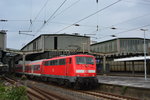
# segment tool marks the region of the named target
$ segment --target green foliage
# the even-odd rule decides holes
[[[21,80],[26,80],[28,78],[24,75],[22,75]]]
[[[28,100],[26,89],[24,86],[17,86],[19,87],[13,86],[6,86],[2,84],[0,84],[0,100]]]
[[[124,86],[123,85],[121,94],[124,95],[126,92],[128,88],[127,86]]]

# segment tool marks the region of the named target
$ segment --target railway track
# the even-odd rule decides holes
[[[100,92],[101,91],[97,92],[93,92],[85,91],[81,91],[83,92],[90,95],[95,95],[93,96],[99,97],[110,100],[139,100],[139,99],[128,97],[123,96],[119,95],[111,94],[113,93]]]
[[[55,100],[53,99],[60,100],[140,100],[138,99],[129,97],[118,95],[116,95],[111,93],[107,93],[98,91],[90,91],[76,90],[68,88],[67,88],[60,86],[54,85],[46,82],[45,84],[45,82],[37,81],[33,81],[27,85],[28,89],[27,87],[28,96],[30,100],[35,100],[31,98],[36,98],[36,100]],[[42,89],[42,85],[44,84],[48,86],[45,87],[52,86],[55,88],[59,88],[64,90],[59,90],[59,89],[56,91],[67,91],[66,95],[73,95],[74,97],[74,99],[65,98],[61,96],[54,92],[49,92],[45,90],[47,89]],[[42,84],[39,86],[37,86],[35,84]],[[16,80],[12,80],[16,82],[18,81]],[[32,83],[33,83],[33,82],[34,82],[34,83],[33,85]],[[51,90],[54,91],[56,90]],[[65,92],[60,92],[63,93]]]
[[[98,99],[103,100],[105,99],[106,100],[141,100],[139,99],[130,97],[119,95],[114,94],[110,93],[103,92],[99,91],[86,91],[76,90],[68,88],[65,88],[61,86],[51,84],[43,82],[39,82],[42,83],[49,85],[53,85],[53,86],[65,89],[66,91],[75,92],[81,93],[81,95],[87,96],[88,95],[93,96],[96,100],[100,100]]]
[[[55,92],[49,92],[41,89],[32,85],[26,85],[27,87],[27,93],[29,100],[71,100],[69,98],[63,97],[54,93]],[[24,85],[20,82],[17,82],[19,81],[11,78],[5,77],[4,78],[5,80],[12,84],[18,85],[22,86],[20,85]]]

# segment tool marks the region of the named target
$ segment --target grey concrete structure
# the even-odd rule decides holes
[[[96,43],[91,45],[91,51],[101,53],[106,53],[104,54],[110,53],[108,54],[112,53],[110,54],[119,53],[117,54],[125,53],[123,54],[132,53],[143,53],[143,40],[145,39],[141,38],[118,38],[114,39],[102,42]],[[146,50],[148,53],[150,46],[150,40],[148,39],[146,39]]]
[[[101,60],[97,63],[97,66],[100,71],[97,72],[102,72],[102,71],[107,73],[108,72],[125,72],[130,73],[134,75],[136,72],[139,73],[143,73],[144,71],[144,65],[143,60],[139,61],[130,61],[118,62],[114,62],[114,59],[119,58],[131,57],[136,56],[143,56],[144,54],[143,43],[144,45],[144,39],[142,38],[117,38],[115,39],[114,39],[102,42],[96,43],[91,45],[91,52],[95,52],[101,54],[103,54],[103,56],[97,57],[96,56],[97,60]],[[150,52],[150,39],[146,39],[146,48],[147,56]],[[150,75],[150,63],[148,60],[147,62],[147,73],[149,73]]]
[[[99,83],[110,84],[118,85],[127,86],[133,87],[146,88],[150,89],[150,78],[147,78],[147,80],[144,79],[144,75],[143,77],[127,77],[123,76],[125,77],[121,76],[123,77],[117,76],[104,76],[98,75],[97,77],[99,81]]]
[[[147,78],[147,80],[144,79],[144,76],[143,78],[141,77],[129,77],[113,76],[106,76],[98,75],[97,77],[100,84],[100,90],[104,92],[108,92],[112,93],[126,96],[130,97],[137,98],[137,100],[150,100],[150,78]]]
[[[0,62],[4,62],[3,61],[4,52],[3,52],[6,48],[6,32],[2,30],[1,32],[0,30]]]
[[[2,50],[6,49],[6,32],[4,31],[0,31],[0,50]]]
[[[64,51],[65,50],[77,50],[81,51],[86,52],[90,50],[90,37],[86,36],[82,36],[77,34],[73,35],[67,34],[43,34],[41,35],[35,39],[33,40],[22,48],[21,50],[26,51],[40,51],[38,50],[45,51],[60,50]]]

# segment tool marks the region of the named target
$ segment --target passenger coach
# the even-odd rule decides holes
[[[89,55],[85,55],[82,54],[78,55],[73,55],[69,56],[57,57],[49,59],[47,59],[36,61],[31,62],[25,66],[25,70],[24,73],[22,69],[22,65],[18,65],[16,68],[16,72],[19,73],[24,74],[31,78],[37,77],[37,76],[47,81],[48,80],[57,82],[60,84],[73,84],[75,87],[81,85],[79,86],[92,85],[96,85],[93,83],[97,83],[96,72],[96,64],[94,56]]]

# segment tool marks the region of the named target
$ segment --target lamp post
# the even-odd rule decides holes
[[[146,59],[146,49],[145,36],[145,31],[148,31],[148,29],[139,29],[144,32],[144,42],[143,46],[144,54],[144,65],[145,75],[144,73],[145,77],[145,80],[147,80],[147,72]]]
[[[83,55],[85,51],[85,47],[86,43],[82,43],[82,47],[83,53]]]

